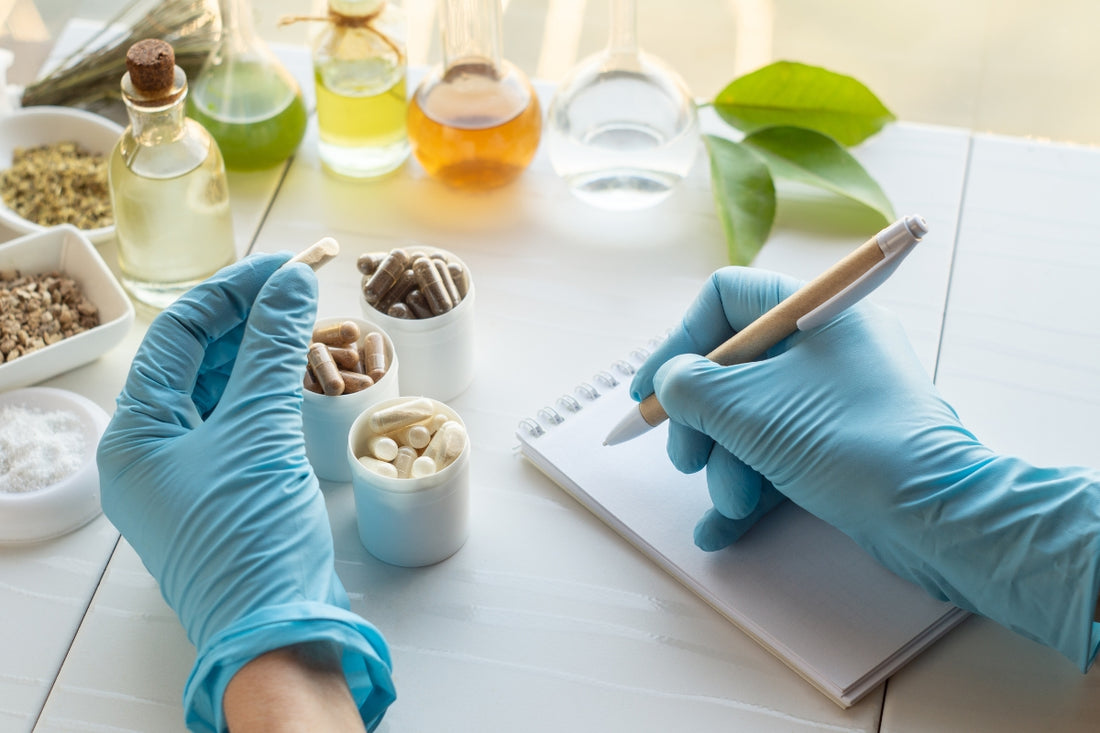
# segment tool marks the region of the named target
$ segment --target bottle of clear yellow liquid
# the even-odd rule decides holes
[[[200,124],[184,116],[187,77],[176,64],[172,47],[164,41],[149,38],[132,45],[126,56],[127,71],[122,79],[122,91],[130,122],[112,153],[108,170],[109,186],[115,221],[121,281],[136,301],[160,310],[186,291],[236,259],[225,165],[215,141]]]
[[[338,175],[353,178],[368,178],[383,175],[399,167],[410,154],[406,130],[406,81],[405,18],[400,8],[385,0],[329,0],[328,22],[314,43],[313,60],[319,133],[319,155],[324,168]]]

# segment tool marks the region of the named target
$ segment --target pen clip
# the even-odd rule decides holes
[[[829,322],[842,312],[862,299],[888,279],[919,240],[913,238],[907,245],[887,251],[882,260],[842,290],[796,321],[796,328],[801,331],[807,331]]]

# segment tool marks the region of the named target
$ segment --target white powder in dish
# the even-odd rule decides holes
[[[44,411],[15,406],[0,406],[0,492],[21,493],[42,489],[77,471],[83,463],[86,447],[86,437],[82,422],[78,416],[68,411]]]

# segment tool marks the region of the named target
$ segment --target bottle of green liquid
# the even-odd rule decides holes
[[[217,141],[228,169],[251,170],[266,168],[282,163],[294,153],[305,133],[308,115],[298,83],[254,30],[249,0],[219,0],[222,22],[221,37],[194,81],[187,105],[187,114],[203,125]]]

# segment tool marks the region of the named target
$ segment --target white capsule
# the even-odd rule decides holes
[[[380,475],[392,478],[398,478],[397,468],[391,463],[379,460],[370,456],[362,456],[358,458],[361,465],[371,471]]]
[[[411,468],[410,474],[412,478],[418,478],[431,475],[437,472],[436,465],[434,460],[426,456],[420,456],[413,461]]]
[[[447,421],[436,432],[425,449],[423,455],[432,459],[439,470],[449,465],[460,455],[466,444],[466,431],[458,421]]]
[[[396,469],[398,478],[410,478],[412,466],[418,455],[416,449],[410,446],[399,446],[397,455],[393,462]]]
[[[398,445],[396,441],[389,437],[385,436],[374,436],[368,440],[368,450],[372,456],[382,461],[391,462],[398,456]]]
[[[379,410],[371,414],[367,421],[367,427],[373,434],[388,434],[422,421],[431,418],[434,413],[434,407],[432,401],[426,398],[411,398]]]

